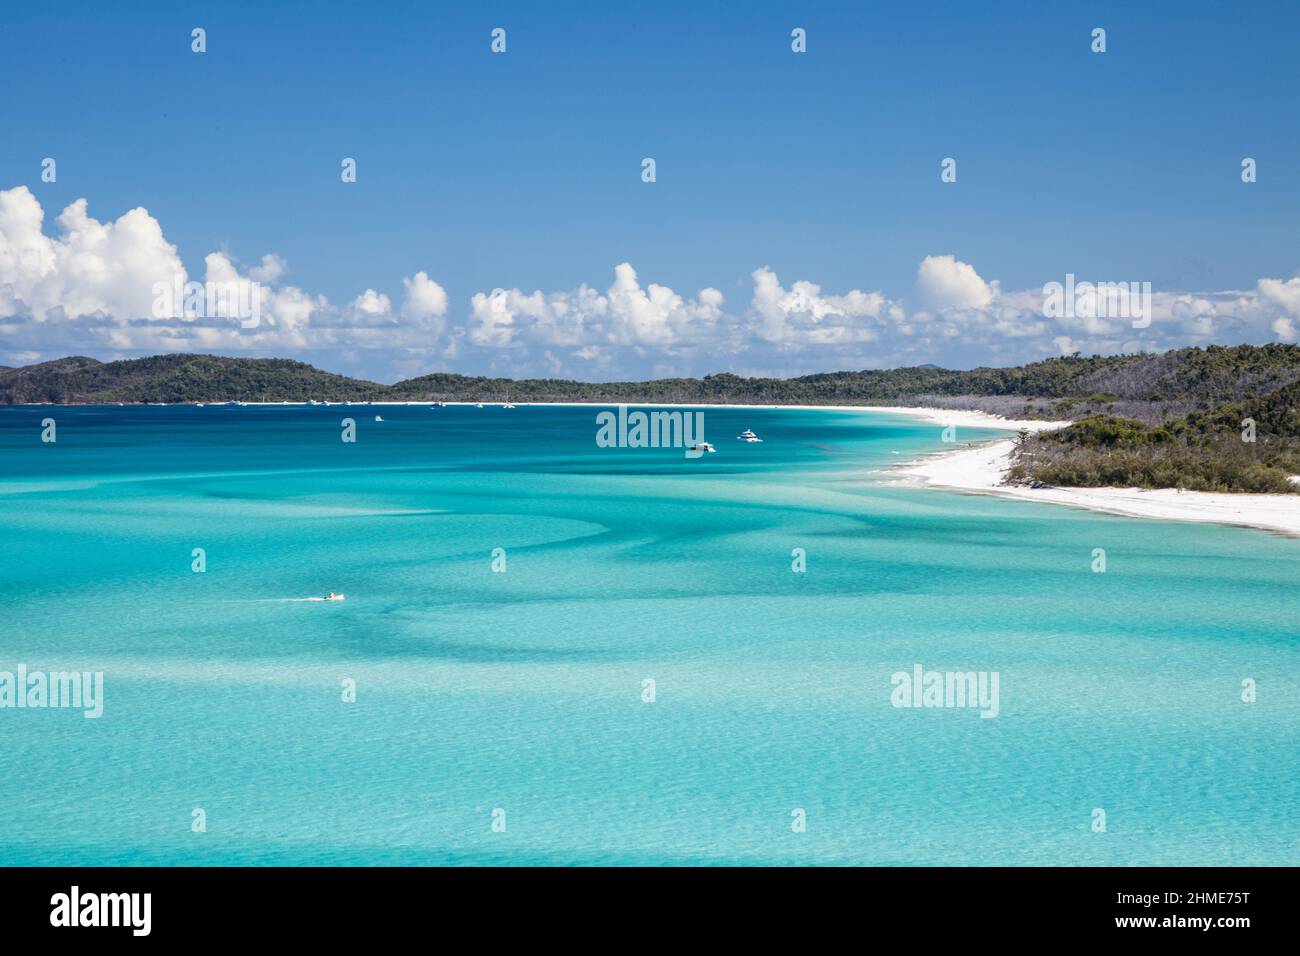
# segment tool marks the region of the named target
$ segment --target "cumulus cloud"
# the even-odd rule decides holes
[[[584,284],[573,290],[548,293],[498,288],[489,293],[478,292],[471,299],[470,342],[483,347],[509,348],[525,343],[574,348],[577,358],[583,348],[603,345],[669,349],[710,341],[722,316],[723,295],[717,289],[705,288],[689,300],[670,288],[652,282],[643,288],[631,263],[616,265],[612,284],[603,294]]]
[[[24,308],[38,323],[56,317],[104,314],[121,317],[150,315],[154,283],[185,271],[174,246],[165,240],[160,224],[143,208],[132,209],[113,222],[102,223],[87,215],[87,200],[79,199],[64,210],[56,220],[59,234],[54,239],[43,234],[44,211],[35,196],[24,186],[0,192],[0,286],[7,287],[2,302],[9,316]]]
[[[776,273],[766,266],[753,271],[754,291],[751,304],[758,320],[752,330],[766,341],[794,346],[813,344],[827,345],[870,341],[877,336],[871,324],[853,320],[879,319],[891,304],[880,292],[864,293],[856,288],[842,295],[823,295],[821,285],[805,280],[796,280],[788,291],[782,286]]]
[[[955,366],[1018,364],[1055,354],[1156,350],[1192,344],[1285,341],[1300,339],[1300,277],[1262,278],[1245,291],[1152,290],[1148,323],[1136,327],[1126,314],[1048,309],[1046,288],[1007,290],[952,254],[926,256],[918,265],[915,283],[902,298],[860,288],[830,289],[808,277],[786,283],[768,265],[753,269],[751,293],[730,309],[720,290],[708,286],[689,296],[659,282],[645,281],[628,261],[615,265],[610,283],[552,291],[505,288],[473,293],[464,309],[455,309],[445,288],[423,270],[403,279],[399,290],[368,288],[338,304],[290,283],[288,263],[272,252],[246,265],[224,250],[204,257],[201,275],[191,276],[157,221],[142,207],[103,223],[90,216],[85,199],[72,203],[56,218],[48,236],[41,204],[25,186],[0,192],[0,364],[17,364],[75,353],[111,357],[172,351],[293,356],[328,368],[390,380],[436,369],[517,376],[664,377],[719,372],[785,375],[831,369],[886,367],[930,362]],[[195,286],[258,287],[258,316],[251,322],[227,301],[200,297],[201,309],[179,291]],[[160,310],[156,287],[172,292]],[[1119,298],[1132,308],[1132,291]]]
[[[424,320],[440,318],[446,315],[448,304],[447,295],[443,287],[429,277],[426,272],[420,271],[410,278],[403,279],[406,295],[401,314],[409,319]]]
[[[16,361],[74,353],[121,355],[176,351],[210,351],[234,354],[290,354],[317,361],[320,349],[334,356],[356,356],[359,350],[383,351],[385,363],[435,367],[447,304],[446,292],[423,271],[403,281],[406,294],[399,311],[385,292],[367,289],[342,308],[284,281],[289,265],[273,252],[244,269],[225,251],[205,256],[202,277],[190,274],[158,222],[143,208],[132,209],[113,221],[101,222],[89,215],[87,200],[78,199],[57,216],[54,236],[44,233],[44,210],[28,188],[0,189],[0,360]]]
[[[1294,277],[1285,281],[1274,279],[1260,279],[1257,284],[1259,295],[1265,300],[1292,315],[1300,315],[1300,277]]]
[[[249,277],[257,281],[268,283],[274,283],[287,272],[287,264],[280,256],[273,254],[265,254],[260,265],[249,270]]]
[[[932,255],[923,259],[918,268],[916,286],[922,303],[931,309],[971,309],[980,310],[990,305],[994,297],[994,288],[984,281],[970,264],[957,260],[953,255]]]
[[[378,293],[372,289],[368,289],[353,302],[353,308],[367,316],[391,315],[391,301],[386,294]]]

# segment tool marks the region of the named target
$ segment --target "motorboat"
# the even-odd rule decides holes
[[[702,452],[715,453],[716,449],[710,442],[699,442],[693,445],[692,445],[690,450]]]
[[[736,437],[740,440],[750,443],[760,443],[763,441],[751,430],[747,429]]]
[[[346,599],[344,594],[331,591],[325,596],[323,600],[328,601],[342,601]]]

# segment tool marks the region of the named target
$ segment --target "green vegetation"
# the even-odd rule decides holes
[[[1054,358],[1018,367],[956,371],[924,366],[897,369],[820,373],[790,379],[746,378],[726,373],[691,379],[596,383],[556,379],[509,380],[436,373],[388,385],[334,375],[297,361],[178,354],[103,363],[87,357],[73,357],[31,366],[0,370],[0,402],[85,403],[119,402],[368,400],[527,401],[570,401],[604,403],[621,401],[782,404],[844,404],[929,403],[1004,410],[1050,417],[1064,410],[1077,417],[1116,409],[1143,420],[1174,410],[1183,415],[1256,399],[1300,379],[1300,346],[1278,345],[1183,349],[1162,354]]]
[[[726,373],[691,379],[598,383],[553,379],[512,380],[433,373],[389,386],[333,374],[296,361],[179,354],[104,363],[81,356],[26,367],[0,368],[0,403],[64,404],[255,401],[529,401],[615,403],[704,403],[841,405],[900,404],[976,409],[1009,416],[1077,419],[1073,427],[1021,440],[1014,479],[1065,485],[1171,487],[1205,490],[1292,492],[1300,490],[1286,478],[1300,472],[1300,346],[1273,345],[1191,348],[1159,354],[1054,358],[1019,367],[953,371],[932,366],[813,374],[792,379],[746,378]],[[1255,421],[1255,442],[1242,440],[1245,419]]]
[[[180,354],[104,363],[86,357],[73,357],[32,366],[0,370],[0,403],[96,404],[109,403],[260,401],[306,401],[310,399],[363,400],[382,394],[384,387],[328,373],[301,362],[273,359],[237,359],[209,356]]]
[[[1300,473],[1300,381],[1260,398],[1226,404],[1155,425],[1116,416],[1088,417],[1066,428],[1021,440],[1011,479],[1069,486],[1111,486],[1270,493],[1296,493],[1300,488],[1288,478]]]

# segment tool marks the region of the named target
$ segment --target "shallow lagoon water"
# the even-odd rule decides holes
[[[897,486],[880,469],[940,448],[940,427],[874,412],[706,408],[706,435],[719,452],[691,462],[678,450],[597,448],[595,408],[356,406],[0,408],[0,669],[104,671],[104,717],[87,721],[77,711],[0,709],[0,861],[9,864],[741,864],[1292,864],[1300,854],[1300,542],[1246,529],[1126,519],[1053,506]],[[926,669],[1000,673],[1000,712],[892,707],[892,673]],[[357,443],[339,441],[342,417],[357,419]],[[58,421],[57,443],[39,441],[45,416]],[[1091,573],[1093,549],[1106,549],[1107,573]],[[206,810],[207,833],[191,833],[191,812]],[[191,572],[193,548],[206,550],[207,572]],[[1240,700],[1244,678],[1257,682],[1257,702]],[[492,549],[505,548],[506,572],[492,572]],[[807,572],[791,572],[794,548],[805,549]],[[492,831],[493,809],[506,809],[506,832]],[[806,811],[807,832],[792,831],[793,809]],[[340,700],[346,678],[357,682],[356,702]],[[1094,809],[1106,811],[1106,832],[1093,832]],[[301,601],[336,590],[346,602]],[[961,441],[1004,434],[962,429]],[[764,443],[734,441],[749,426]]]

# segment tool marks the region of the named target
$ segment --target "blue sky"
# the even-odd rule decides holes
[[[201,338],[129,326],[130,295],[78,295],[72,273],[36,289],[32,275],[8,274],[10,325],[0,290],[0,364],[81,352],[107,358],[176,349],[295,356],[328,368],[389,379],[432,369],[595,378],[732,370],[781,374],[917,362],[1010,364],[1067,350],[1100,351],[1233,341],[1288,340],[1293,333],[1300,169],[1294,55],[1300,12],[1296,4],[1016,3],[530,3],[141,4],[29,4],[7,10],[0,52],[9,91],[0,104],[0,191],[25,186],[44,212],[44,235],[58,239],[57,215],[79,198],[100,224],[143,206],[192,279],[203,280],[206,255],[221,251],[242,276],[270,252],[288,265],[275,279],[309,296],[319,331],[277,335],[274,309],[256,335],[212,332]],[[1098,281],[1149,281],[1157,292],[1156,323],[1142,335],[1100,324],[1034,329],[1035,309],[1012,296],[1070,274]],[[754,304],[757,269],[767,267],[788,299],[796,281],[816,284],[828,301],[786,327]],[[933,255],[966,264],[994,293],[935,297],[918,287],[918,265]],[[445,310],[403,329],[403,280],[422,272],[446,294]],[[473,295],[518,289],[504,304],[510,327],[475,335]],[[610,290],[618,264],[630,263],[648,312],[619,317]],[[367,288],[388,296],[390,323],[378,306],[357,324],[346,315]],[[883,305],[836,306],[851,290],[880,295]],[[653,282],[685,300],[675,317],[672,302],[647,294]],[[340,183],[341,158],[357,159],[357,183]],[[491,28],[507,29],[507,53],[489,51]],[[957,159],[957,183],[939,182],[942,158]],[[1258,182],[1241,183],[1241,158],[1258,161]],[[1090,52],[1090,30],[1107,29],[1107,52]],[[207,53],[191,52],[190,30],[207,29]],[[792,28],[806,28],[808,52],[790,51]],[[41,182],[42,158],[57,159],[57,182]],[[655,158],[657,182],[641,182],[642,157]],[[608,303],[581,306],[583,284]],[[102,318],[74,323],[82,307]]]

